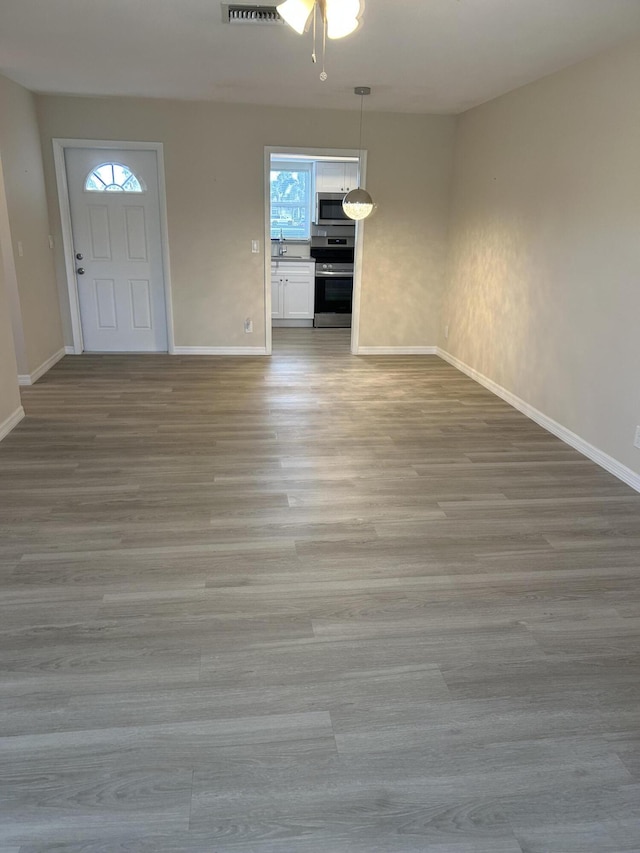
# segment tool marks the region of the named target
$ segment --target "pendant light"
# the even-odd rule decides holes
[[[345,196],[342,204],[344,212],[350,219],[357,220],[362,220],[366,218],[373,212],[375,205],[369,193],[358,185],[358,188],[350,191]],[[360,160],[359,165],[361,168],[362,158],[362,131],[363,105],[364,97],[371,93],[370,87],[356,87],[353,92],[361,97],[360,117],[360,137],[359,144]]]
[[[282,19],[300,35],[304,34],[313,18],[313,41],[312,62],[316,63],[316,40],[317,18],[319,11],[322,24],[322,71],[319,78],[323,81],[327,80],[327,76],[324,65],[326,42],[327,37],[334,40],[343,38],[349,35],[358,28],[362,11],[364,6],[364,0],[285,0],[275,7]]]

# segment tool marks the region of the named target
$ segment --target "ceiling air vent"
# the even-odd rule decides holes
[[[277,10],[275,5],[252,5],[237,3],[222,3],[222,20],[226,23],[255,24],[283,24],[284,22]]]

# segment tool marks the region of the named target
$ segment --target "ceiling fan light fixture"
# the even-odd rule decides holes
[[[317,62],[316,45],[316,38],[319,21],[321,26],[322,54],[322,71],[319,76],[321,81],[326,81],[328,76],[325,69],[326,42],[327,38],[334,40],[343,38],[351,34],[359,27],[361,14],[364,8],[364,0],[285,0],[275,6],[280,19],[302,36],[309,26],[311,19],[313,19],[313,48],[311,56],[313,64]]]
[[[300,35],[304,34],[310,19],[316,0],[284,0],[286,1],[276,6],[278,12],[285,22],[295,30]]]
[[[359,25],[359,16],[361,9],[361,4],[360,0],[325,0],[325,13],[327,24],[327,36],[331,39],[338,39],[346,37],[357,29]]]

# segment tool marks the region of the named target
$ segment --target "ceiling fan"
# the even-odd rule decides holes
[[[323,21],[326,26],[326,35],[332,39],[340,39],[352,33],[358,28],[364,4],[361,0],[287,0],[277,5],[278,14],[301,36],[307,28],[313,14],[319,10]]]

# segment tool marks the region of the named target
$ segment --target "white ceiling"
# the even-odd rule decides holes
[[[301,37],[285,26],[223,24],[219,0],[0,0],[0,72],[33,91],[91,95],[131,95],[289,106],[355,109],[360,101],[352,94],[354,85],[372,85],[373,91],[367,109],[420,113],[457,113],[640,34],[640,0],[367,0],[361,29],[346,40],[328,43],[327,65],[328,79],[324,84],[318,78],[321,67],[311,65],[312,34]]]

